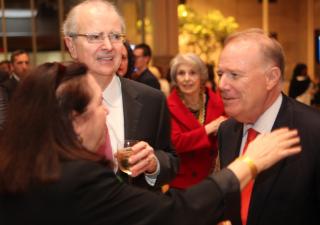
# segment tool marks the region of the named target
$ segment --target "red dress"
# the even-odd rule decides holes
[[[216,136],[212,134],[208,136],[203,125],[200,124],[196,118],[183,103],[178,94],[174,89],[168,98],[168,106],[171,113],[171,140],[180,159],[180,169],[175,179],[171,182],[170,186],[173,187],[183,189],[198,183],[208,176],[210,171],[212,171],[217,155],[217,140]],[[206,115],[204,125],[224,114],[224,107],[220,96],[209,89],[206,89],[207,98]]]

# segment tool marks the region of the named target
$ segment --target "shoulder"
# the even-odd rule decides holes
[[[239,129],[239,127],[242,127],[242,123],[240,123],[234,119],[232,118],[230,118],[220,124],[218,132],[218,134],[222,134]]]
[[[207,95],[209,99],[208,100],[210,104],[210,107],[213,107],[218,108],[218,107],[223,109],[224,108],[222,99],[219,93],[220,92],[215,92],[208,88],[206,90]],[[212,103],[213,105],[213,106],[211,105]]]
[[[165,99],[165,97],[163,93],[159,90],[144,84],[136,81],[125,78],[120,78],[121,83],[122,87],[122,91],[125,95],[126,93],[135,95],[139,97],[147,98],[160,99]]]
[[[288,115],[291,116],[294,123],[294,125],[298,126],[309,127],[320,128],[320,110],[316,108],[309,106],[297,101],[294,99],[285,96],[283,106],[284,107],[283,111],[288,109]]]
[[[175,104],[179,99],[180,101],[180,98],[178,94],[178,92],[175,87],[169,95],[167,99],[168,103],[168,105]]]
[[[62,184],[69,184],[70,187],[78,184],[83,183],[90,181],[91,182],[96,179],[98,181],[103,177],[107,178],[108,177],[114,177],[114,174],[112,169],[107,167],[107,165],[100,164],[100,163],[83,160],[79,160],[75,161],[67,161],[62,163],[61,166],[61,176],[60,180]]]

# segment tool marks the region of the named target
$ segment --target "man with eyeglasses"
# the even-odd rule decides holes
[[[179,161],[172,147],[170,139],[170,119],[165,97],[160,91],[134,81],[115,76],[121,61],[121,50],[125,37],[124,33],[125,29],[124,21],[113,4],[109,2],[101,0],[87,0],[77,5],[69,12],[63,26],[64,39],[71,56],[74,60],[86,63],[90,72],[95,78],[103,91],[103,95],[104,101],[108,108],[109,113],[106,121],[108,128],[113,153],[117,147],[117,143],[124,139],[133,139],[143,141],[139,148],[135,148],[135,154],[130,159],[132,175],[131,183],[135,185],[153,190],[160,190],[161,185],[167,183],[173,179],[177,173]],[[120,175],[125,179],[129,179],[123,174]]]

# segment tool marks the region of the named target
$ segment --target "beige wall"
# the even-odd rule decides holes
[[[306,14],[308,0],[277,0],[277,3],[269,3],[269,32],[276,32],[279,42],[283,45],[287,59],[286,78],[290,80],[292,69],[297,62],[302,62],[307,63],[307,12]],[[241,30],[252,27],[262,27],[262,4],[255,0],[210,0],[212,1],[204,0],[188,0],[187,3],[189,5],[197,11],[205,13],[210,9],[218,9],[226,16],[233,16],[240,25],[238,30]],[[315,28],[320,30],[320,0],[314,0],[315,10],[314,17]],[[310,71],[310,75],[314,76],[313,71]]]

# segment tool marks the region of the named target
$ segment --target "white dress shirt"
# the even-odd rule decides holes
[[[242,140],[241,145],[240,155],[242,155],[242,152],[247,139],[247,135],[248,131],[249,128],[253,128],[253,129],[261,134],[267,133],[271,131],[274,123],[279,112],[282,101],[282,95],[280,94],[274,103],[260,116],[254,124],[244,124]]]
[[[117,145],[120,141],[124,139],[124,124],[123,103],[121,89],[121,84],[120,80],[118,76],[114,75],[112,80],[103,92],[103,98],[109,112],[106,119],[106,123],[109,131],[110,140],[113,153],[117,152]]]
[[[114,75],[111,81],[108,85],[103,92],[103,98],[109,112],[106,119],[106,123],[109,131],[110,140],[113,154],[117,151],[117,144],[124,140],[124,123],[123,102],[121,88],[121,84],[120,80],[118,76]],[[154,174],[145,174],[146,181],[149,185],[154,186],[156,182],[157,177],[160,172],[160,167],[159,162],[157,158],[154,159],[157,161],[157,168]],[[115,172],[118,168],[116,160],[113,160],[115,165]]]

